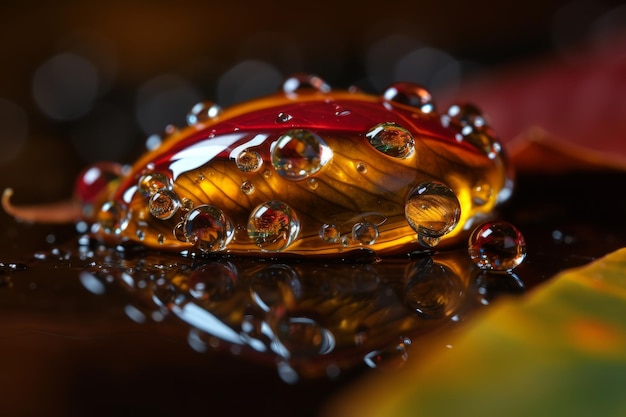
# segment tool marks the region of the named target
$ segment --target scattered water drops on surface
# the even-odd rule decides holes
[[[510,271],[522,263],[526,256],[526,245],[525,240],[522,234],[516,227],[509,223],[504,221],[494,221],[482,224],[473,231],[469,239],[468,246],[468,253],[473,262],[481,269],[499,271]]]
[[[284,133],[277,141],[272,151],[272,163],[276,171],[284,178],[297,181],[308,177],[314,174],[327,164],[332,157],[332,151],[320,136],[315,133],[305,129],[293,129]]]
[[[209,120],[217,116],[221,113],[221,108],[216,104],[209,101],[198,103],[192,107],[186,118],[187,123],[189,126]]]
[[[374,224],[367,222],[358,222],[353,226],[352,231],[352,240],[365,245],[370,245],[374,244],[379,235],[378,228]]]
[[[162,220],[171,219],[179,208],[180,208],[181,204],[180,200],[177,194],[170,190],[166,189],[163,189],[153,194],[148,203],[148,206],[151,214],[155,217]]]
[[[233,237],[234,231],[231,220],[220,209],[210,205],[200,205],[190,211],[184,221],[183,229],[186,239],[205,252],[210,252],[219,251],[225,248]]]
[[[281,251],[293,243],[299,233],[300,227],[299,221],[294,211],[286,204],[280,201],[274,200],[262,204],[256,208],[250,215],[247,229],[250,238],[254,240],[258,247],[265,251]]]
[[[112,200],[104,203],[101,207],[97,214],[97,222],[105,233],[112,234],[121,234],[126,228],[129,221],[126,207],[120,203]]]
[[[437,182],[427,182],[419,185],[409,196],[406,201],[405,208],[405,213],[407,220],[410,225],[417,233],[420,236],[432,238],[438,238],[448,233],[454,229],[459,221],[461,209],[459,201],[453,191],[445,185]]]
[[[173,187],[172,179],[164,173],[156,172],[151,172],[153,173],[148,173],[141,176],[138,181],[138,190],[140,194],[146,197],[149,197],[161,190],[171,190]]]
[[[259,153],[254,151],[244,150],[237,155],[235,162],[239,170],[243,172],[254,172],[258,171],[261,167],[263,163],[263,159]]]
[[[369,142],[375,149],[384,154],[396,158],[404,159],[411,157],[415,151],[415,143],[412,134],[406,129],[392,122],[387,122],[376,125],[365,134]]]

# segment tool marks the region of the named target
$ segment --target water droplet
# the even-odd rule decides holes
[[[422,86],[418,84],[410,82],[397,82],[388,87],[383,93],[383,97],[387,100],[411,106],[420,109],[423,113],[428,113],[434,110],[434,105],[431,94]]]
[[[470,236],[468,244],[468,252],[472,260],[479,268],[487,270],[504,271],[510,271],[522,263],[526,255],[526,245],[524,237],[518,229],[510,223],[503,221],[486,222],[475,229]]]
[[[277,323],[275,333],[280,341],[290,354],[295,355],[308,356],[320,354],[326,354],[332,351],[335,345],[335,340],[331,332],[323,327],[313,319],[306,317],[284,317]]]
[[[82,203],[92,203],[99,198],[111,183],[119,178],[122,173],[123,169],[121,165],[116,163],[111,163],[101,162],[92,165],[82,171],[78,176],[74,185],[74,193]]]
[[[272,163],[277,172],[283,177],[290,180],[300,180],[308,177],[319,171],[332,157],[332,151],[320,136],[308,130],[300,129],[293,129],[283,134],[276,143],[272,151]]]
[[[207,100],[206,102],[201,102],[194,105],[186,117],[187,123],[190,126],[200,122],[204,122],[211,119],[215,117],[221,113],[221,108],[216,104]]]
[[[378,151],[392,157],[404,159],[414,155],[414,139],[410,132],[404,128],[394,123],[381,123],[369,130],[366,134],[370,144]]]
[[[478,128],[482,127],[486,125],[482,111],[475,105],[471,103],[458,103],[450,106],[446,114],[442,115],[441,119],[443,126],[455,128],[460,131],[463,127],[468,126]]]
[[[248,234],[263,251],[280,251],[291,245],[296,238],[300,228],[300,224],[296,215],[288,205],[279,201],[273,200],[260,205],[250,214],[248,225]]]
[[[157,236],[157,242],[160,244],[158,245],[163,245],[166,239],[163,235],[159,233]]]
[[[237,166],[240,171],[245,172],[255,172],[259,170],[263,163],[263,160],[260,154],[254,151],[245,150],[238,154],[235,160]]]
[[[200,205],[190,211],[184,221],[183,230],[187,240],[195,245],[201,250],[207,252],[212,252],[219,251],[225,248],[233,237],[234,231],[232,223],[228,217],[220,209],[210,205]]]
[[[319,231],[319,235],[321,239],[329,243],[335,243],[339,240],[340,236],[339,231],[335,225],[331,224],[323,224]]]
[[[145,239],[145,232],[143,230],[139,229],[136,231],[136,235],[139,240],[142,241]]]
[[[252,297],[258,307],[267,312],[272,308],[289,303],[292,303],[301,297],[302,287],[299,277],[295,270],[287,264],[274,264],[256,273],[250,284],[250,289]]]
[[[491,186],[487,183],[480,183],[476,185],[471,189],[471,194],[472,200],[475,205],[480,206],[484,205],[491,200],[492,194],[492,190]]]
[[[408,359],[408,354],[406,344],[403,342],[384,348],[379,350],[375,350],[369,353],[364,356],[364,362],[370,367],[380,369],[384,371],[388,371],[397,370],[403,367]]]
[[[192,209],[194,205],[193,201],[185,197],[184,196],[181,200],[181,206],[184,210],[188,211]]]
[[[316,75],[304,74],[295,74],[284,81],[282,87],[284,94],[294,94],[301,90],[312,89],[320,92],[327,93],[331,91],[331,87],[322,79]]]
[[[276,123],[284,123],[292,119],[292,117],[290,114],[282,112],[281,112],[277,115],[276,119]]]
[[[97,222],[106,233],[111,234],[119,234],[126,229],[129,221],[128,218],[126,208],[123,204],[115,201],[106,201],[101,207],[97,215]]]
[[[184,232],[184,221],[180,221],[182,222],[177,223],[173,230],[173,234],[175,238],[179,241],[183,242],[187,242],[187,239]]]
[[[255,188],[251,181],[246,180],[246,181],[243,182],[240,187],[241,191],[245,194],[248,195],[253,193]]]
[[[151,214],[158,219],[165,220],[171,218],[181,206],[179,198],[177,194],[170,190],[163,189],[153,194],[148,203],[148,206]]]
[[[459,201],[453,191],[445,185],[437,182],[430,182],[419,185],[409,196],[405,205],[405,215],[410,226],[416,231],[419,236],[438,238],[452,231],[459,221],[461,209]]]
[[[360,162],[356,164],[356,170],[361,174],[366,174],[368,169],[366,164],[361,162]]]
[[[307,185],[309,189],[314,190],[318,189],[319,183],[315,178],[309,178],[307,181]]]
[[[228,262],[212,262],[201,266],[194,270],[187,280],[189,294],[196,299],[204,301],[216,301],[227,300],[234,294],[237,277],[236,267]]]
[[[144,197],[149,197],[161,190],[170,190],[173,188],[172,181],[170,177],[163,173],[157,172],[153,172],[141,176],[138,181],[138,190]]]
[[[404,300],[406,305],[422,319],[437,320],[451,317],[457,310],[462,301],[464,286],[459,277],[450,269],[442,264],[434,262],[432,258],[428,257],[411,265],[407,272],[406,285],[404,292]]]
[[[492,130],[488,128],[478,130],[473,128],[469,128],[467,129],[463,129],[463,140],[472,145],[480,151],[487,155],[490,159],[494,159],[497,155],[501,153],[501,146]]]
[[[378,237],[379,233],[378,229],[375,225],[368,222],[358,222],[353,226],[352,231],[352,240],[365,245],[370,245],[374,243]]]

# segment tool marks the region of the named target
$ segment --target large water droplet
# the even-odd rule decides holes
[[[300,223],[294,211],[286,204],[280,201],[273,200],[260,205],[250,214],[248,225],[248,234],[263,251],[281,251],[293,243],[296,238],[300,228]]]
[[[370,144],[377,150],[382,153],[392,157],[404,159],[413,155],[415,150],[414,143],[414,139],[411,133],[406,129],[394,123],[381,123],[369,130],[366,134]]]
[[[148,173],[141,176],[138,181],[138,190],[144,197],[149,197],[161,190],[171,190],[173,187],[172,181],[170,177],[163,173],[157,172],[151,172],[153,173]]]
[[[259,170],[262,165],[263,161],[262,157],[259,153],[254,151],[244,150],[237,155],[235,162],[239,170],[243,172],[255,172]]]
[[[104,231],[109,234],[119,234],[126,229],[129,221],[126,207],[122,204],[116,201],[106,201],[101,207],[97,215],[97,222]]]
[[[295,129],[287,132],[282,135],[275,144],[272,151],[272,163],[277,172],[283,177],[290,180],[300,180],[308,177],[319,171],[332,157],[332,151],[320,136],[308,130],[300,129]]]
[[[232,223],[228,217],[220,209],[210,205],[200,205],[190,211],[184,222],[183,228],[186,239],[197,246],[201,251],[212,252],[219,251],[225,248],[233,237],[234,231]]]
[[[181,206],[180,200],[177,194],[171,190],[163,189],[153,194],[148,203],[148,206],[151,214],[158,219],[165,220],[171,218]]]
[[[383,93],[383,97],[387,100],[407,105],[418,108],[424,113],[428,113],[434,110],[434,105],[431,94],[422,86],[418,84],[410,82],[397,82],[388,87]]]
[[[518,229],[510,223],[503,221],[486,222],[475,229],[470,236],[468,244],[468,252],[470,257],[479,268],[488,270],[503,271],[510,271],[522,263],[526,255],[526,245],[524,237]]]
[[[445,185],[437,182],[428,182],[420,185],[411,193],[407,199],[405,206],[405,215],[410,226],[420,235],[437,238],[442,236],[452,231],[459,221],[461,209],[459,201],[453,191]]]
[[[221,108],[216,104],[207,100],[206,102],[201,102],[194,105],[186,117],[187,122],[190,126],[200,122],[203,122],[211,119],[215,117],[221,113]]]

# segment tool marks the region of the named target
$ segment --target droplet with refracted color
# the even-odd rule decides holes
[[[251,181],[246,180],[241,184],[240,188],[243,193],[247,195],[251,194],[254,192],[254,188],[255,188]]]
[[[262,165],[263,161],[262,157],[259,153],[254,151],[244,150],[237,155],[235,162],[239,170],[243,172],[255,172],[259,170]]]
[[[334,243],[338,241],[340,237],[340,233],[338,229],[335,225],[331,224],[323,224],[319,231],[319,235],[321,239],[325,241],[330,243]]]
[[[294,129],[288,131],[281,135],[275,144],[272,153],[272,163],[276,171],[284,178],[295,181],[304,179],[316,173],[332,159],[332,151],[320,136],[310,130],[302,129]]]
[[[280,201],[274,200],[262,204],[255,208],[249,217],[248,226],[248,233],[250,237],[262,251],[276,252],[286,248],[294,242],[300,229],[300,223],[294,211],[286,204]]]
[[[413,155],[415,150],[415,143],[412,134],[406,129],[395,123],[390,122],[386,122],[377,125],[370,129],[366,134],[368,141],[375,149],[384,154],[396,158],[404,159]]]
[[[180,199],[176,193],[167,189],[163,189],[153,194],[148,202],[148,206],[151,214],[158,219],[165,220],[171,218],[181,206]]]
[[[378,228],[374,224],[367,222],[358,222],[353,226],[352,231],[352,240],[365,245],[370,245],[374,243],[379,236],[379,232]]]
[[[139,179],[137,185],[139,193],[145,197],[149,197],[161,190],[171,190],[173,187],[172,183],[172,179],[167,175],[163,173],[159,172],[153,172],[142,175]]]
[[[120,234],[126,229],[129,220],[127,214],[127,209],[123,204],[116,201],[106,201],[101,207],[97,214],[96,219],[102,230],[109,234]]]
[[[281,112],[277,115],[276,119],[276,123],[284,123],[292,119],[293,118],[290,114],[282,112]]]
[[[526,245],[525,240],[521,232],[513,225],[504,221],[493,221],[482,224],[473,231],[468,242],[468,253],[473,262],[481,269],[499,271],[510,271],[522,263],[526,256]]]
[[[444,184],[437,182],[428,182],[420,185],[414,189],[407,199],[405,205],[405,215],[408,222],[418,235],[433,238],[439,238],[453,230],[456,226],[459,220],[461,211],[460,204],[454,192]]]
[[[472,202],[476,205],[481,206],[489,202],[492,196],[492,189],[489,183],[479,183],[473,187],[472,186],[471,192]]]
[[[450,106],[446,114],[442,115],[441,119],[444,126],[453,126],[460,130],[462,127],[467,126],[478,128],[480,128],[486,125],[482,110],[472,103],[458,103]]]
[[[233,237],[234,231],[231,220],[219,208],[209,205],[199,205],[190,211],[185,219],[183,227],[185,238],[190,242],[194,244],[201,250],[207,252],[212,252],[219,251],[225,248]]]
[[[212,119],[221,113],[221,108],[216,104],[207,100],[206,102],[201,102],[194,105],[186,117],[187,123],[189,126]]]
[[[467,127],[462,130],[463,140],[468,143],[469,143],[485,154],[491,159],[494,159],[501,151],[501,146],[496,137],[491,134],[491,129],[487,128],[478,129]]]
[[[411,106],[420,109],[423,113],[428,113],[434,110],[434,105],[431,94],[422,86],[418,84],[410,82],[397,82],[388,87],[383,93],[383,97],[387,100]]]

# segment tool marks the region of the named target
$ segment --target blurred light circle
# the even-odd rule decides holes
[[[395,63],[394,72],[394,77],[395,81],[408,81],[417,83],[432,91],[457,89],[460,83],[461,75],[461,65],[455,58],[443,51],[435,48],[427,47],[422,47],[411,52],[402,57]]]
[[[98,93],[98,73],[96,68],[87,60],[73,53],[63,53],[57,55],[40,65],[34,74],[32,88],[35,101],[41,110],[49,117],[56,120],[71,120],[79,118],[89,112]]]
[[[73,130],[71,135],[72,141],[77,153],[83,162],[90,163],[101,161],[121,161],[129,159],[138,146],[136,136],[134,121],[131,115],[116,106],[106,103],[99,103],[90,114],[73,125]]]
[[[409,81],[396,79],[394,73],[394,67],[397,61],[407,54],[422,46],[416,39],[405,35],[397,34],[392,34],[373,43],[367,48],[366,55],[366,69],[368,78],[371,85],[378,91],[382,91],[388,86],[395,81]]]
[[[186,124],[186,115],[192,107],[203,99],[202,95],[197,88],[185,79],[179,76],[170,74],[164,74],[148,80],[140,87],[137,95],[136,108],[137,123],[146,135],[163,132],[168,125],[181,126]]]
[[[26,141],[28,134],[28,120],[25,111],[19,106],[11,101],[0,98],[0,125],[3,127],[0,130],[0,162],[5,162],[15,158]]]
[[[226,107],[241,102],[276,92],[279,88],[283,80],[283,77],[276,67],[263,61],[253,60],[245,60],[237,64],[225,72],[219,79],[217,85],[217,97],[219,106]]]

